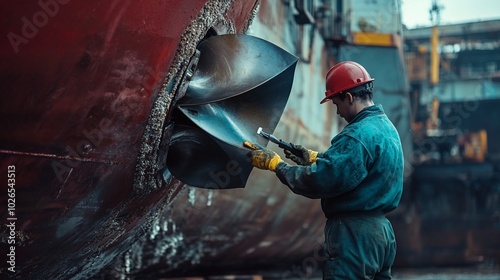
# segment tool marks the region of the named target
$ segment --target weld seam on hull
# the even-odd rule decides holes
[[[114,165],[116,164],[121,165],[125,165],[128,163],[124,162],[108,160],[104,160],[92,158],[77,158],[69,156],[62,156],[53,154],[37,153],[29,152],[25,152],[6,150],[0,150],[0,154],[20,155],[21,156],[39,157],[44,158],[54,158],[64,160],[71,160],[83,162],[87,162],[100,163]]]

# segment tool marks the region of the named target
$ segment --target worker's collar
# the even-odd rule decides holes
[[[374,105],[367,107],[362,110],[353,118],[349,124],[357,122],[369,116],[381,114],[385,113],[381,104],[374,104]]]

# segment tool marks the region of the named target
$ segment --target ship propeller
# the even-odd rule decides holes
[[[184,96],[175,104],[178,111],[173,114],[174,127],[167,156],[167,169],[173,176],[185,183],[192,186],[213,189],[223,189],[244,187],[252,169],[250,162],[247,156],[248,150],[241,145],[246,140],[266,146],[268,141],[255,133],[260,126],[266,131],[273,132],[278,124],[289,97],[293,81],[297,58],[274,44],[254,36],[229,34],[210,37],[199,44],[199,59],[185,91],[176,93]]]

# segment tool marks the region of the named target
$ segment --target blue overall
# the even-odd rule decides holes
[[[327,219],[325,230],[325,248],[326,258],[323,269],[324,279],[391,279],[391,267],[394,261],[396,248],[394,232],[389,221],[385,218],[385,214],[395,209],[399,203],[402,194],[404,161],[400,138],[396,129],[384,112],[382,106],[378,104],[364,109],[331,141],[331,147],[323,153],[318,154],[316,162],[309,166],[294,166],[283,163],[279,164],[276,171],[277,177],[295,193],[313,199],[320,198],[322,209]]]

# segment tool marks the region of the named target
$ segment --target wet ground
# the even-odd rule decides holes
[[[393,274],[393,280],[500,280],[500,267],[494,266],[493,267],[483,268],[433,268],[411,269],[394,269]],[[164,280],[276,280],[280,279],[313,280],[322,280],[321,271],[316,271],[312,276],[296,277],[283,277],[283,275],[278,272],[266,275],[234,275],[203,277],[179,278],[157,278]]]
[[[493,268],[480,269],[468,268],[438,268],[416,269],[401,269],[393,271],[393,279],[396,280],[500,280],[500,268],[493,267]]]

